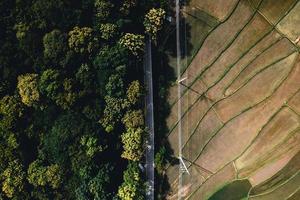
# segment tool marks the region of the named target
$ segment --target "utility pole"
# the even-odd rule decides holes
[[[181,98],[182,90],[180,82],[181,78],[181,68],[180,64],[181,56],[180,35],[180,0],[176,0],[176,42],[177,62],[177,80],[179,80],[177,83],[178,89],[177,87],[178,103],[178,112],[177,110],[178,116],[178,157],[181,158],[182,156],[182,138],[181,115]],[[178,200],[182,200],[182,194],[181,190],[182,186],[182,174],[183,176],[182,169],[184,167],[180,159],[179,165],[178,190]]]

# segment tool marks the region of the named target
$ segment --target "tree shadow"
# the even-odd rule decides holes
[[[175,4],[171,5],[172,9],[166,18],[168,22],[160,34],[160,40],[156,42],[157,46],[153,46],[153,69],[154,99],[155,111],[154,115],[155,119],[155,147],[158,151],[163,146],[166,150],[164,161],[165,166],[174,166],[179,165],[177,157],[179,155],[174,155],[175,150],[171,146],[168,140],[168,136],[171,130],[167,127],[167,119],[171,114],[171,110],[172,106],[169,102],[171,87],[176,87],[177,73],[177,58],[176,33]],[[207,35],[218,23],[216,19],[200,10],[189,7],[190,3],[190,0],[184,1],[186,2],[181,1],[180,30],[180,48],[181,52],[180,57],[180,73],[183,74],[199,50]],[[161,174],[156,176],[156,190],[159,194],[155,199],[164,199],[169,192],[170,188],[170,184],[166,173]]]
[[[176,33],[175,14],[171,12],[172,20],[164,28],[162,33],[159,41],[157,41],[158,46],[153,45],[152,49],[153,67],[153,74],[154,106],[155,140],[155,144],[156,154],[163,147],[166,151],[163,162],[165,167],[168,165],[174,166],[179,164],[178,160],[168,140],[168,135],[170,131],[166,121],[171,113],[171,109],[172,107],[168,101],[170,94],[170,89],[176,82],[177,77],[176,72]],[[168,195],[170,189],[170,185],[166,172],[160,173],[156,171],[155,183],[156,199],[165,199],[166,195]],[[181,62],[190,53],[188,49],[192,48],[192,44],[184,40],[189,41],[190,34],[189,33],[190,28],[184,22],[183,16],[181,17],[180,26],[181,32],[185,31],[180,39],[181,47]]]

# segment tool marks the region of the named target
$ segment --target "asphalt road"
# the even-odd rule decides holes
[[[147,180],[149,187],[146,194],[146,199],[149,200],[154,200],[154,130],[153,99],[153,91],[152,70],[152,62],[151,45],[151,41],[150,36],[149,38],[146,42],[145,54],[144,63],[144,75],[146,87],[147,88],[146,92],[147,92],[145,97],[146,113],[145,118],[146,126],[148,129],[148,135],[146,141],[146,163],[145,168]]]

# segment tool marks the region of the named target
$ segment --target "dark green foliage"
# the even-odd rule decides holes
[[[40,89],[41,92],[49,98],[52,99],[52,98],[55,99],[55,97],[58,94],[60,86],[60,74],[58,70],[52,69],[48,69],[43,72],[41,76],[39,85]]]
[[[111,180],[110,176],[108,175],[111,173],[112,169],[109,165],[104,165],[106,166],[100,166],[100,168],[98,169],[93,169],[92,167],[88,167],[81,169],[81,176],[83,180],[82,183],[80,187],[76,189],[75,194],[76,192],[76,199],[81,200],[91,199],[100,200],[108,200],[112,199],[112,194],[108,192],[108,187]],[[96,171],[96,173],[94,172],[92,171]]]
[[[10,198],[18,196],[20,194],[24,193],[25,177],[25,173],[22,164],[17,160],[13,160],[8,163],[8,167],[3,171],[1,175],[2,185],[2,190],[6,196]]]
[[[54,123],[51,130],[43,139],[43,149],[46,155],[51,162],[55,163],[59,163],[63,164],[69,161],[72,157],[69,156],[69,153],[73,151],[75,147],[79,149],[80,136],[85,134],[89,134],[90,130],[89,124],[84,122],[86,121],[78,114],[73,112],[69,112],[60,116]],[[79,146],[71,146],[71,144],[76,144]]]
[[[108,82],[105,87],[106,91],[108,96],[115,97],[120,97],[124,96],[124,85],[122,77],[121,78],[120,74],[114,74],[110,76]]]
[[[46,36],[43,37],[44,53],[44,57],[46,62],[50,62],[50,64],[56,64],[56,65],[60,63],[64,57],[64,53],[65,54],[67,50],[67,46],[66,35],[64,34],[59,30],[56,29],[52,31],[44,35]]]
[[[144,118],[142,110],[131,110],[127,112],[126,113],[122,120],[123,123],[127,129],[131,128],[135,128],[139,127],[144,126]]]
[[[63,177],[63,173],[61,168],[57,164],[53,164],[48,166],[43,166],[43,165],[42,161],[38,160],[36,160],[29,165],[28,172],[28,182],[36,187],[43,186],[47,185],[54,189],[57,189],[62,183]]]
[[[23,103],[28,106],[32,106],[38,102],[39,101],[40,95],[38,89],[38,75],[36,74],[24,74],[26,75],[22,75],[18,76],[18,83],[17,87]]]
[[[16,125],[17,121],[18,120],[23,116],[24,112],[24,106],[21,101],[21,100],[18,96],[14,95],[15,96],[7,96],[9,95],[5,96],[0,100],[0,113],[1,115],[0,128],[2,131],[7,130],[11,130]]]
[[[42,74],[40,81],[40,89],[43,94],[50,99],[54,101],[57,105],[62,107],[64,109],[69,109],[76,100],[78,96],[78,95],[74,90],[74,82],[72,79],[68,79],[68,78],[63,79],[58,70],[50,69],[46,70]]]
[[[135,162],[130,162],[128,166],[126,171],[124,171],[124,173],[123,177],[124,181],[122,185],[120,186],[118,191],[118,195],[121,200],[142,200],[146,198],[144,198],[145,192],[145,186],[141,178],[141,174],[139,170],[138,164]]]
[[[166,158],[165,159],[167,152],[165,147],[161,147],[157,153],[155,154],[155,158],[154,163],[155,161],[155,167],[158,173],[161,175],[164,173],[166,162],[165,164]]]
[[[104,21],[109,17],[111,10],[114,6],[110,1],[104,0],[95,0],[94,6],[95,10],[95,14],[96,22],[99,23]]]
[[[14,1],[4,0],[0,2],[0,180],[0,199],[29,200],[59,200],[94,199],[105,200],[118,199],[118,189],[121,184],[124,192],[128,190],[125,186],[129,186],[128,192],[133,195],[133,199],[143,199],[143,178],[135,162],[127,166],[129,160],[142,160],[144,151],[143,147],[145,131],[143,111],[143,65],[142,61],[145,36],[143,22],[147,10],[152,7],[159,7],[160,3],[140,1],[87,0],[83,1],[73,0],[18,0]],[[127,34],[131,43],[121,42]],[[124,184],[122,185],[122,173],[127,168],[124,174]]]

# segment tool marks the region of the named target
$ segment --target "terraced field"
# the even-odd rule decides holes
[[[185,87],[181,97],[182,148],[183,156],[190,173],[183,176],[182,194],[184,199],[195,200],[239,199],[292,200],[300,199],[300,58],[299,54],[300,46],[300,0],[190,0],[182,10],[187,29],[187,37],[186,54],[181,63],[182,77],[188,77],[183,83]],[[177,110],[178,102],[176,82],[170,90],[169,101],[172,107],[167,123],[169,130],[168,136],[170,145],[174,153],[174,157],[178,155],[178,132]],[[178,165],[169,165],[167,171],[168,180],[171,187],[167,199],[177,199],[178,185]],[[172,66],[172,57],[169,62]]]

